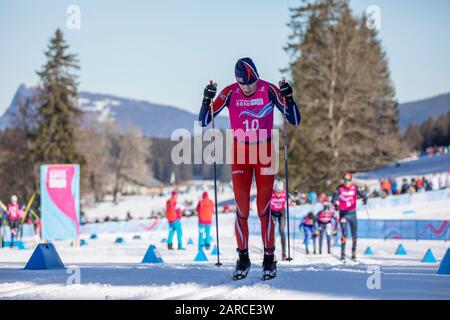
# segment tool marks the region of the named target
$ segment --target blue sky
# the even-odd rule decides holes
[[[36,70],[45,62],[44,52],[49,38],[57,27],[61,27],[73,53],[78,53],[81,62],[80,81],[80,90],[110,94],[177,106],[193,112],[198,111],[204,85],[212,78],[222,87],[234,81],[234,63],[239,57],[248,56],[253,58],[263,79],[276,83],[281,77],[279,69],[286,66],[289,60],[283,49],[290,31],[286,24],[289,20],[289,7],[295,6],[300,1],[286,0],[270,1],[256,0],[240,1],[236,0],[218,1],[211,0],[119,1],[92,0],[88,1],[74,0],[68,1],[0,0],[0,115],[7,108],[19,84],[37,82]],[[415,100],[450,91],[450,1],[446,0],[379,0],[352,0],[351,5],[355,13],[360,14],[371,4],[379,5],[381,12],[381,24],[380,37],[387,52],[393,80],[399,102]],[[67,8],[71,4],[77,4],[81,10],[81,30],[66,29]]]

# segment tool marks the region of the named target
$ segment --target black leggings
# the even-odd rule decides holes
[[[273,211],[271,212],[273,219],[274,223],[277,223],[278,220],[278,228],[281,239],[282,251],[282,255],[286,255],[286,238],[285,234],[286,220],[285,210],[283,210],[279,212],[275,212]]]
[[[341,253],[343,254],[345,253],[345,249],[346,241],[348,238],[348,227],[349,225],[352,239],[352,252],[356,252],[357,238],[357,224],[356,211],[341,211],[340,214],[340,218],[339,218],[341,229],[342,234],[341,243]]]
[[[17,239],[19,235],[20,221],[18,220],[9,220],[9,224],[11,232],[11,245],[13,245],[15,239]]]
[[[330,253],[331,251],[331,233],[332,231],[330,227],[331,227],[331,222],[327,223],[320,223],[319,221],[319,253],[322,253],[323,242],[323,238],[324,234],[325,234],[327,242],[327,252]],[[327,231],[327,227],[328,225],[328,229]]]

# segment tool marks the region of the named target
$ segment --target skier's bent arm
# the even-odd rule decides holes
[[[358,187],[356,188],[357,194],[358,196],[363,199],[363,204],[367,203],[368,198],[367,197],[366,193],[361,191]]]
[[[203,100],[198,119],[202,127],[206,126],[210,123],[212,119],[211,114],[211,107],[214,113],[214,117],[218,115],[223,109],[229,105],[231,94],[231,90],[228,86],[221,91],[221,92],[217,98],[211,104],[211,100],[203,99]]]
[[[338,187],[334,193],[333,193],[331,201],[333,204],[338,200],[339,196],[339,191]]]
[[[273,85],[269,85],[269,98],[281,113],[284,114],[284,110],[286,107],[286,117],[289,122],[294,125],[297,126],[301,123],[301,115],[297,105],[294,100],[287,101],[283,97],[279,89]]]

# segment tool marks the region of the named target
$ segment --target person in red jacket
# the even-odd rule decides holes
[[[182,243],[182,228],[181,221],[182,211],[177,206],[177,191],[172,191],[170,199],[166,201],[166,217],[168,221],[169,225],[169,234],[167,242],[169,250],[173,250],[173,238],[175,231],[177,234],[178,250],[184,250]]]
[[[210,233],[212,221],[214,210],[214,201],[210,200],[206,191],[202,195],[202,199],[198,202],[197,209],[198,216],[199,222],[199,248],[205,247],[208,250],[210,247]]]

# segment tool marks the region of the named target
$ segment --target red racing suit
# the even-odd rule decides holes
[[[211,108],[215,116],[226,107],[228,107],[231,128],[233,132],[234,141],[233,146],[232,179],[236,208],[235,230],[238,250],[248,249],[248,240],[249,236],[248,221],[250,210],[250,191],[253,177],[255,177],[257,192],[257,210],[261,225],[261,234],[266,254],[273,254],[275,249],[274,228],[270,213],[270,205],[275,175],[274,164],[275,153],[272,141],[273,117],[274,106],[283,114],[286,108],[286,116],[289,122],[295,125],[299,125],[301,118],[296,103],[293,101],[287,105],[278,88],[274,85],[262,80],[258,80],[255,93],[250,96],[245,96],[236,82],[224,88],[210,106],[203,104],[198,118],[202,126],[206,126],[211,120]]]

